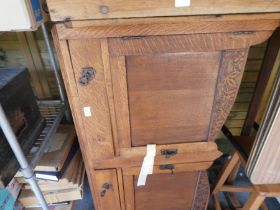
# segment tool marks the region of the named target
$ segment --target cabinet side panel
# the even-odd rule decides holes
[[[93,161],[96,159],[112,157],[114,156],[113,140],[109,108],[107,95],[104,75],[100,41],[98,40],[70,40],[69,45],[74,73],[80,105],[78,112],[82,113],[82,119],[86,138],[87,146],[86,150],[91,154],[91,160]],[[83,76],[84,68],[93,68],[96,73],[92,75],[92,79],[88,81],[88,83],[84,85],[80,84],[80,80]]]
[[[85,135],[83,124],[81,117],[81,112],[79,112],[79,106],[80,108],[79,99],[77,96],[77,91],[71,61],[68,45],[66,40],[58,40],[55,26],[52,30],[52,34],[61,70],[69,101],[69,104],[71,109],[75,127],[77,133],[80,146],[82,153],[83,159],[85,163],[85,166],[92,193],[93,199],[96,206],[97,204],[93,184],[91,177],[92,177],[92,172],[93,168],[91,158],[91,153],[87,149],[88,147]]]

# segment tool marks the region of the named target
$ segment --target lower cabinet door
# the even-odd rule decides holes
[[[154,174],[148,175],[145,186],[137,186],[138,174],[132,174],[137,170],[130,170],[127,174],[124,169],[124,177],[123,175],[126,210],[204,210],[207,208],[209,195],[209,184],[206,171],[181,171],[179,170],[167,173],[163,166],[162,174],[159,170],[154,170]],[[167,166],[168,170],[171,166]]]
[[[110,169],[112,170],[95,170],[94,172],[93,185],[95,189],[94,190],[96,201],[96,205],[95,203],[96,210],[121,210],[120,204],[119,189],[117,175],[117,173],[115,169]]]

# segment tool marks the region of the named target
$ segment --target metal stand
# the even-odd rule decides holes
[[[51,65],[53,69],[55,75],[56,83],[57,83],[60,97],[62,103],[65,104],[66,102],[66,98],[64,92],[64,90],[62,86],[62,80],[59,73],[59,69],[57,63],[55,59],[54,53],[51,46],[50,41],[49,35],[44,22],[40,24],[42,25],[41,26],[44,38],[47,48],[50,59]],[[65,113],[66,120],[69,122],[71,122],[71,117],[69,111],[66,110]]]
[[[48,207],[46,202],[41,191],[40,190],[35,178],[35,175],[33,169],[29,166],[28,162],[25,157],[23,152],[11,127],[7,118],[1,105],[0,106],[0,125],[7,140],[20,165],[23,176],[30,185],[33,191],[43,210],[48,210]]]
[[[9,123],[9,122],[0,103],[0,125],[7,140],[15,155],[17,160],[19,163],[21,168],[20,171],[22,175],[29,184],[43,210],[48,210],[48,206],[38,185],[36,179],[33,169],[36,165],[40,159],[43,153],[48,146],[49,141],[53,136],[62,119],[64,114],[65,114],[67,122],[71,122],[71,118],[67,104],[66,98],[65,96],[61,78],[59,73],[58,66],[55,59],[54,53],[51,47],[49,36],[44,23],[41,24],[41,25],[45,41],[47,46],[48,52],[50,59],[51,65],[54,71],[55,76],[58,87],[60,97],[59,101],[51,100],[53,101],[37,101],[42,115],[46,119],[46,124],[41,133],[27,157],[29,161],[28,162],[26,158]]]

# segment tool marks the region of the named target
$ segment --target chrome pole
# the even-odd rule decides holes
[[[42,24],[41,22],[41,26],[45,42],[47,47],[48,53],[50,60],[51,65],[55,75],[56,82],[58,86],[58,90],[59,92],[60,98],[63,104],[67,104],[66,99],[64,92],[64,90],[62,84],[62,80],[59,73],[59,69],[55,58],[53,50],[50,43],[50,39],[44,21]],[[68,122],[71,122],[71,117],[68,110],[66,110],[65,115]]]
[[[31,188],[35,195],[43,210],[48,210],[48,207],[46,202],[42,194],[36,181],[34,172],[28,163],[21,148],[13,131],[6,116],[1,104],[0,105],[0,126],[12,150],[16,157],[16,158],[20,165],[22,174],[26,181],[30,184]]]

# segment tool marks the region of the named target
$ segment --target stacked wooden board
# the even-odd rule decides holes
[[[279,141],[280,135],[280,100],[279,96],[280,92],[280,75],[278,72],[278,77],[274,89],[273,94],[271,97],[269,105],[263,122],[261,126],[257,136],[251,153],[248,161],[247,170],[248,175],[253,184],[280,184],[280,174],[279,172],[280,168],[280,164],[279,160],[280,156],[279,150],[280,151]]]
[[[45,152],[41,160],[35,168],[35,172],[39,186],[48,204],[51,204],[57,206],[64,206],[74,200],[82,199],[83,195],[83,183],[85,174],[85,170],[80,150],[79,151],[74,126],[64,125],[59,127],[54,137],[51,141],[47,152]],[[40,206],[29,185],[25,183],[24,179],[20,177],[15,177],[18,182],[23,184],[22,190],[18,199],[22,206],[26,208],[35,208]]]

